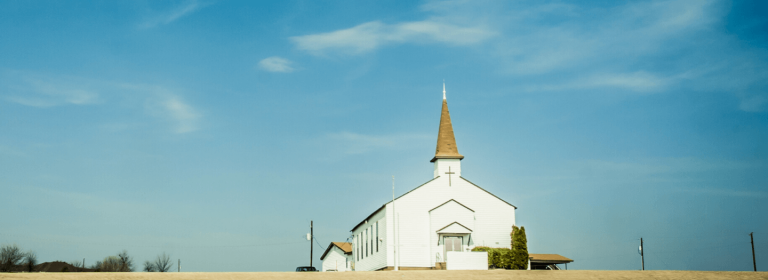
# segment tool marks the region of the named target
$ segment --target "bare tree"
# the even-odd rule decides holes
[[[125,249],[116,256],[110,256],[105,258],[101,263],[100,267],[100,271],[105,272],[132,272],[134,268],[133,267],[133,262],[132,257],[129,256]]]
[[[156,272],[156,270],[153,262],[147,260],[147,261],[144,262],[144,269],[142,269],[146,272]]]
[[[90,266],[88,268],[92,269],[97,272],[101,272],[101,267],[102,261],[97,261]]]
[[[120,272],[131,272],[134,270],[133,263],[133,258],[128,255],[127,250],[123,250],[122,252],[118,254],[118,258],[120,259],[120,264],[121,264],[120,268]]]
[[[100,267],[99,267],[101,272],[120,272],[122,267],[122,263],[119,257],[115,256],[107,256],[101,263]]]
[[[101,270],[102,264],[104,262],[100,261],[96,261],[96,262],[88,268],[93,269],[97,272],[103,271]]]
[[[17,265],[21,264],[22,260],[24,259],[25,255],[19,247],[15,244],[11,245],[4,245],[0,247],[0,271],[5,272],[9,272],[14,269]]]
[[[156,268],[158,272],[166,272],[170,271],[173,265],[171,261],[170,255],[168,255],[164,252],[162,255],[158,255],[154,263],[154,267]]]

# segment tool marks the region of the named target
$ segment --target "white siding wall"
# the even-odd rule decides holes
[[[355,262],[355,271],[364,271],[377,270],[387,266],[387,226],[387,222],[385,218],[386,211],[380,211],[368,220],[368,223],[363,224],[353,231],[353,235],[355,239],[353,242],[353,259]],[[378,237],[385,241],[380,241],[376,240],[376,224],[378,221]],[[365,243],[361,243],[357,242],[357,238],[359,238],[361,233]],[[368,245],[368,255],[365,254],[366,242]],[[358,260],[357,253],[363,254]],[[366,230],[368,230],[369,236],[366,236]],[[376,246],[378,242],[378,253]],[[371,240],[373,240],[373,244],[371,246]],[[361,244],[360,248],[356,247]]]
[[[515,211],[514,207],[460,178],[461,170],[459,160],[440,159],[435,162],[435,171],[440,177],[396,200],[396,211],[399,215],[399,249],[400,266],[407,267],[433,267],[435,258],[431,248],[432,236],[429,210],[449,200],[454,199],[475,211],[472,238],[473,246],[505,247],[509,249],[511,228],[515,223]],[[452,186],[448,186],[448,175],[444,174],[450,165],[451,172],[457,172],[451,176]],[[394,266],[394,255],[387,254],[387,265]],[[391,203],[386,206],[387,214],[392,214]],[[387,246],[388,252],[393,253],[394,246]],[[387,215],[387,221],[392,222],[392,216]],[[387,234],[394,233],[389,226]]]
[[[433,177],[447,176],[446,172],[455,172],[455,174],[452,174],[451,179],[461,177],[461,165],[459,159],[439,159],[434,162],[434,170]]]
[[[430,220],[430,231],[429,229],[431,254],[434,263],[438,256],[440,260],[445,260],[442,241],[437,233],[438,230],[454,222],[457,222],[473,231],[475,230],[475,213],[455,201],[451,201],[429,212]],[[463,237],[463,248],[466,249],[473,244],[467,244],[472,240],[466,236]]]
[[[446,267],[447,270],[488,270],[488,257],[487,252],[448,252],[449,259],[447,260]]]
[[[322,265],[322,271],[325,272],[331,269],[334,269],[341,272],[349,270],[347,262],[346,256],[342,250],[335,246],[333,247],[326,256],[323,260]]]

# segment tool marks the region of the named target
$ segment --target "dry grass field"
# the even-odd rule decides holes
[[[184,273],[45,273],[22,273],[0,274],[0,279],[110,279],[117,280],[150,279],[167,280],[176,279],[183,280],[236,279],[366,279],[394,280],[417,279],[527,279],[541,280],[546,279],[567,279],[571,280],[590,279],[729,279],[755,279],[768,280],[768,272],[722,272],[700,271],[584,271],[580,270],[560,271],[522,271],[491,270],[487,271],[409,271],[318,273],[274,272],[247,272],[213,273],[194,272]]]

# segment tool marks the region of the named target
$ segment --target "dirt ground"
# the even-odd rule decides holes
[[[755,279],[768,280],[768,272],[721,272],[699,271],[586,271],[580,270],[558,271],[524,271],[491,270],[487,271],[415,271],[351,272],[304,273],[290,272],[238,272],[216,273],[193,272],[183,273],[34,273],[18,273],[0,274],[0,279],[112,279],[116,280],[145,279],[160,279],[164,280],[179,279],[197,280],[220,279],[368,279],[395,280],[418,279],[552,279],[570,279],[574,280],[587,279],[726,279]]]

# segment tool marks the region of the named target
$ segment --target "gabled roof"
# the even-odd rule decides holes
[[[473,232],[472,230],[465,226],[457,222],[454,222],[442,228],[437,230],[438,233],[452,226],[453,225],[457,225],[469,231],[469,232]]]
[[[358,224],[350,231],[352,232],[380,211],[384,209],[387,205],[393,201],[389,201],[376,210]],[[517,209],[517,207],[491,193],[479,186],[464,178],[460,176],[460,178],[474,186],[482,190],[496,198],[509,205]],[[396,198],[395,201],[408,194],[429,183],[441,177],[438,176],[401,195]],[[461,205],[465,207],[467,206]]]
[[[478,188],[495,197],[500,200],[517,209],[517,207],[502,199],[488,191],[475,184],[468,180],[460,176],[458,176],[462,179]]]
[[[389,201],[376,210],[367,217],[353,228],[351,231],[352,232],[356,229],[363,224],[377,213],[386,207],[386,205],[392,202],[393,201]],[[439,178],[441,176],[438,176],[409,191],[401,195],[394,199],[396,200],[421,187]]]
[[[328,253],[333,247],[337,247],[342,250],[345,254],[351,254],[352,252],[352,244],[348,242],[331,242],[331,244],[327,247],[325,251],[322,255],[320,259],[321,260],[323,260]]]
[[[441,204],[436,207],[435,207],[428,211],[429,212],[430,212],[452,201],[471,211],[474,212],[476,212],[475,211],[468,207],[464,205],[453,199],[451,199]]]

